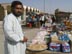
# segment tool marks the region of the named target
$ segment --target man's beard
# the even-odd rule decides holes
[[[13,14],[17,17],[21,16],[23,13],[19,12],[17,13],[13,12]]]

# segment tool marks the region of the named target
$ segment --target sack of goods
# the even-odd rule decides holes
[[[49,50],[59,52],[60,50],[60,44],[54,43],[50,43],[49,48]]]
[[[62,44],[62,51],[65,52],[70,52],[70,45],[69,44],[65,42],[66,43]]]

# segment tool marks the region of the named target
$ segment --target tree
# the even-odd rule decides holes
[[[4,13],[4,9],[1,5],[0,3],[0,21],[2,21],[5,15]]]
[[[11,13],[11,6],[9,4],[7,7],[7,12],[8,14]]]

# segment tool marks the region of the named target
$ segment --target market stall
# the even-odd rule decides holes
[[[35,37],[35,39],[34,37],[32,41],[31,39],[31,43],[28,43],[27,48],[27,49],[26,53],[29,54],[43,54],[54,53],[58,54],[56,53],[72,53],[72,38],[71,40],[72,36],[72,31],[70,30],[61,30],[63,31],[59,30],[56,32],[55,30],[54,33],[51,29],[50,31],[48,27],[48,30],[47,27],[42,27]]]

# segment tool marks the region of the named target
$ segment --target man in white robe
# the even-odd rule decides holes
[[[5,53],[6,54],[25,54],[26,46],[27,39],[24,35],[22,31],[22,30],[19,20],[18,19],[20,15],[21,17],[23,10],[23,6],[21,2],[19,1],[13,1],[11,7],[11,9],[12,13],[11,13],[4,18],[3,29],[4,27],[5,41],[4,45]]]

